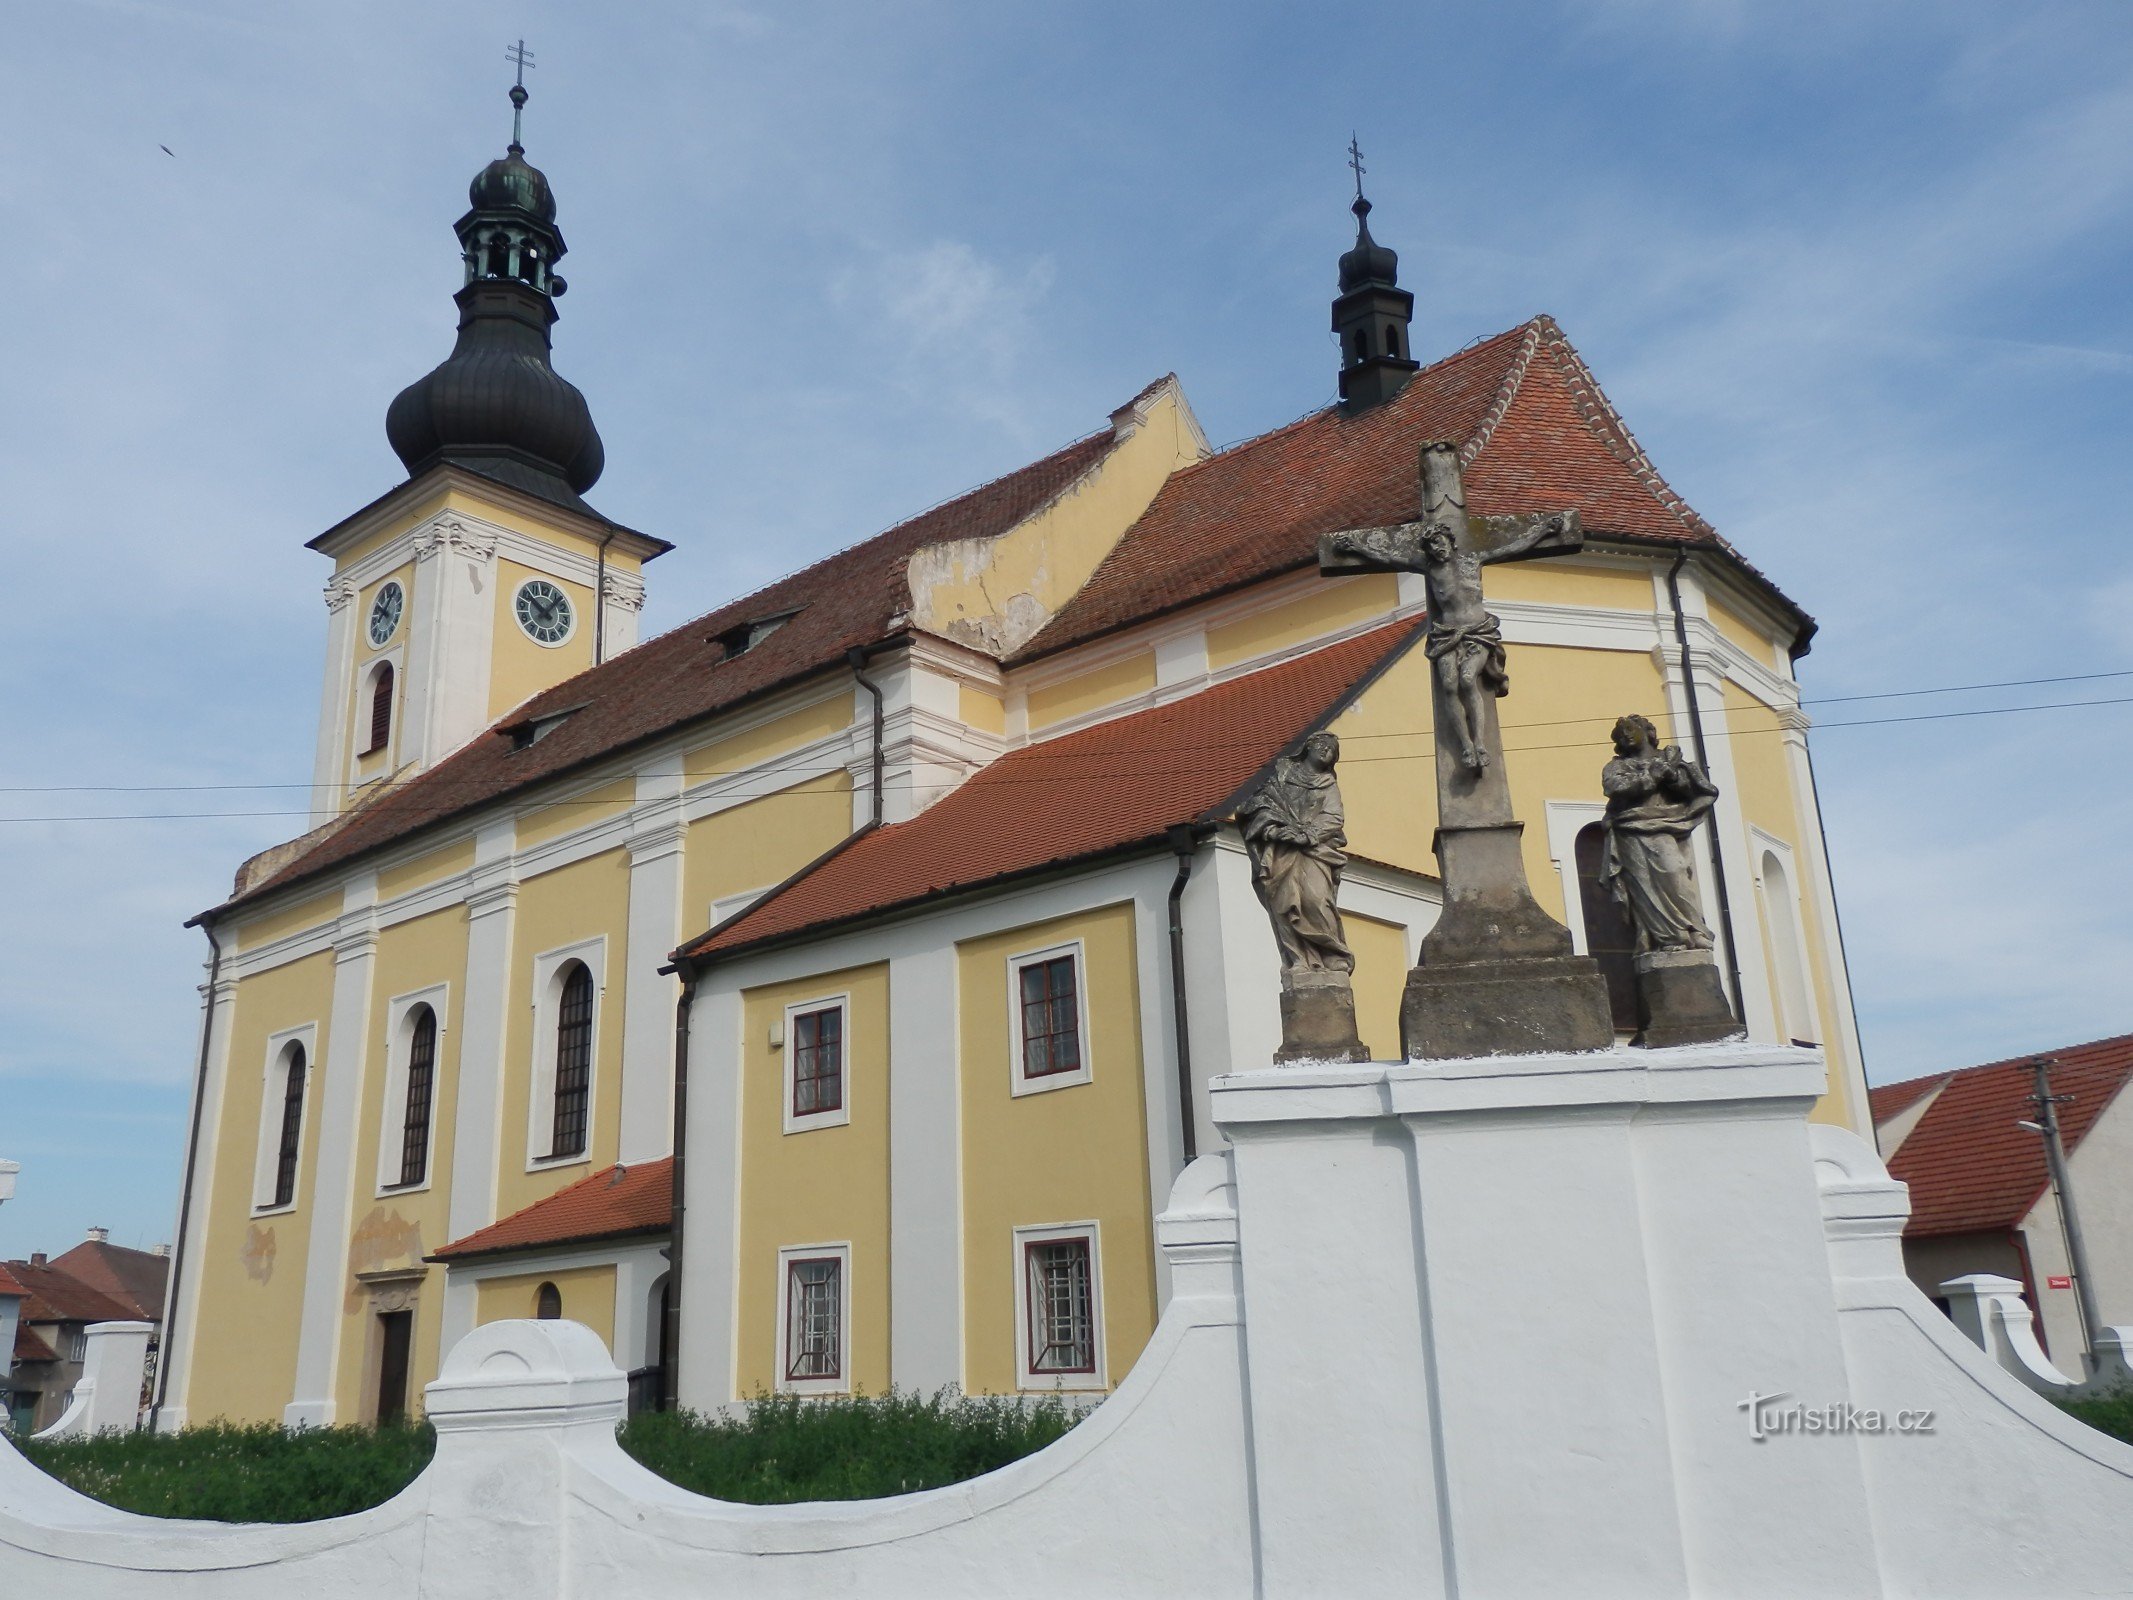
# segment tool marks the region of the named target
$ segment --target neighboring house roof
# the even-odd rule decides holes
[[[4,1264],[0,1264],[0,1295],[24,1296],[28,1291],[14,1279],[7,1271]]]
[[[57,1350],[25,1321],[17,1325],[12,1359],[16,1365],[32,1363],[56,1363],[59,1359]]]
[[[1945,1083],[1950,1074],[1943,1073],[1904,1082],[1873,1087],[1869,1091],[1871,1119],[1876,1126],[1887,1122]]]
[[[129,1306],[132,1317],[160,1323],[170,1264],[169,1257],[91,1239],[52,1259],[50,1267]]]
[[[2016,1125],[2035,1116],[2032,1064],[2040,1055],[2054,1058],[2053,1091],[2073,1098],[2058,1107],[2062,1136],[2069,1151],[2075,1150],[2133,1073],[2133,1034],[2018,1057],[1905,1084],[1884,1086],[1887,1091],[1945,1084],[1940,1093],[1889,1161],[1890,1174],[1910,1185],[1912,1212],[1905,1234],[1923,1236],[2014,1229],[2043,1195],[2049,1177],[2040,1136]]]
[[[448,1244],[424,1259],[448,1262],[475,1257],[667,1232],[671,1224],[672,1158],[666,1157],[631,1165],[615,1165],[569,1185],[495,1223]]]
[[[642,644],[537,695],[440,764],[328,824],[275,871],[232,895],[229,905],[304,879],[449,817],[502,799],[706,716],[784,688],[841,663],[848,649],[880,642],[909,603],[906,577],[910,555],[925,545],[1003,534],[1054,499],[1109,454],[1119,442],[1114,430],[1108,428]],[[718,636],[743,624],[792,612],[791,620],[731,660]],[[518,749],[507,730],[567,711],[572,713],[537,741]]]
[[[1434,439],[1459,440],[1470,511],[1487,516],[1577,508],[1589,534],[1711,548],[1738,560],[1738,554],[1663,481],[1554,320],[1542,316],[1418,371],[1395,399],[1353,416],[1331,407],[1178,471],[1082,588],[1013,659],[1030,660],[1274,575],[1314,565],[1319,535],[1338,529],[1396,523],[1420,515],[1419,445]]]
[[[700,958],[935,899],[946,893],[1160,841],[1172,825],[1218,821],[1269,762],[1352,698],[1358,688],[1419,637],[1424,624],[1419,620],[1387,624],[1284,663],[1234,678],[1185,698],[1009,752],[911,820],[866,832],[685,949],[687,958]]]
[[[4,1268],[27,1293],[20,1315],[24,1322],[90,1322],[139,1320],[137,1311],[129,1304],[82,1282],[51,1263],[39,1266],[26,1261],[9,1260]]]

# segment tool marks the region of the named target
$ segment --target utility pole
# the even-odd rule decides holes
[[[2020,1124],[2040,1134],[2044,1142],[2049,1172],[2061,1221],[2083,1329],[2085,1351],[2091,1371],[2095,1363],[2095,1341],[2102,1324],[2094,1298],[2084,1240],[2075,1207],[2056,1105],[2069,1102],[2075,1097],[2051,1093],[2050,1070],[2056,1063],[2053,1058],[2041,1057],[2032,1062],[2037,1091],[2029,1098],[2039,1109],[2038,1121]]]

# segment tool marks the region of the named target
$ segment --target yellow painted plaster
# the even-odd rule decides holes
[[[1132,908],[1123,903],[958,945],[964,1248],[965,1387],[972,1393],[1012,1393],[1017,1389],[1016,1308],[1022,1277],[1014,1256],[1014,1228],[1096,1220],[1100,1230],[1100,1268],[1108,1376],[1115,1386],[1137,1358],[1155,1323],[1155,1299],[1140,1023]],[[1091,1077],[1087,1083],[1021,1096],[1012,1095],[1008,962],[1011,957],[1078,938],[1083,942]]]
[[[720,776],[745,772],[778,755],[823,739],[851,725],[854,704],[848,685],[838,685],[838,693],[745,730],[690,749],[683,758],[685,780],[692,785]]]
[[[363,588],[354,603],[357,622],[358,674],[369,661],[403,644],[414,614],[413,597],[416,567],[410,560]],[[394,633],[381,644],[373,645],[368,628],[369,611],[378,592],[389,582],[400,583],[403,593],[403,610]],[[363,708],[367,722],[367,703]]]
[[[354,1199],[346,1265],[340,1371],[335,1375],[340,1417],[366,1420],[363,1403],[376,1382],[371,1297],[355,1273],[420,1267],[424,1255],[449,1242],[448,1203],[451,1190],[451,1151],[459,1078],[458,1042],[465,984],[466,921],[463,909],[457,906],[381,929],[374,960],[366,1078],[361,1088],[352,1177]],[[393,1150],[395,1178],[406,1106],[385,1104],[389,1062],[404,1058],[406,1039],[387,1035],[392,998],[439,985],[450,986],[439,1019],[429,1167],[424,1187],[380,1192],[381,1150]],[[410,1365],[410,1397],[436,1375],[443,1297],[443,1269],[431,1268],[417,1301]]]
[[[500,557],[496,562],[489,714],[492,720],[591,665],[595,627],[591,587],[537,571]],[[524,582],[537,577],[555,583],[570,598],[575,620],[574,632],[561,644],[549,648],[534,641],[519,626],[513,613],[518,590]]]
[[[913,625],[1001,655],[1026,641],[1079,590],[1174,471],[1199,459],[1200,443],[1196,428],[1188,422],[1175,386],[1152,397],[1142,424],[1054,500],[1001,536],[931,544],[912,555],[909,567]]]
[[[1650,570],[1603,568],[1543,560],[1501,564],[1490,568],[1485,582],[1491,598],[1525,602],[1583,606],[1618,611],[1653,612],[1655,603]]]
[[[334,964],[329,951],[241,979],[235,996],[222,1106],[213,1135],[208,1216],[197,1260],[200,1317],[191,1347],[187,1402],[191,1420],[279,1421],[292,1393],[325,1079],[318,1065],[328,1059]],[[305,1023],[317,1024],[316,1045],[306,1090],[303,1142],[296,1206],[285,1212],[255,1218],[253,1204],[263,1117],[271,1113],[278,1131],[280,1104],[263,1106],[269,1037]]]
[[[496,1215],[505,1216],[617,1160],[621,1089],[624,975],[627,970],[628,856],[619,848],[529,879],[520,886],[513,939],[514,953],[504,1057]],[[587,1158],[529,1170],[529,1105],[536,1047],[553,1052],[554,1038],[535,1041],[534,961],[538,954],[605,934],[604,982],[596,998],[593,1083]]]
[[[1124,658],[1096,670],[1031,690],[1028,697],[1028,718],[1031,729],[1039,729],[1152,690],[1157,680],[1153,650]]]
[[[743,991],[740,1215],[737,1362],[738,1392],[744,1396],[775,1387],[776,1338],[783,1305],[777,1252],[793,1246],[850,1242],[851,1259],[846,1289],[851,1340],[847,1369],[854,1389],[879,1394],[889,1385],[889,1317],[888,967],[880,963]],[[783,1024],[786,1006],[849,993],[845,1072],[849,1124],[786,1133],[786,1051],[769,1043],[772,1026]]]
[[[1217,670],[1285,649],[1394,611],[1398,603],[1398,579],[1391,573],[1376,573],[1320,582],[1285,604],[1206,630],[1209,668]]]
[[[731,895],[779,883],[850,834],[852,781],[848,773],[840,769],[782,791],[697,819],[687,829],[684,862],[684,925],[692,933],[708,925],[712,903]]]
[[[601,542],[598,532],[581,520],[560,515],[549,519],[519,501],[485,495],[475,485],[457,484],[448,489],[445,504],[522,535],[562,549],[588,560],[597,560]],[[634,574],[641,569],[636,557],[610,542],[606,560],[611,571]]]
[[[631,775],[592,789],[573,793],[545,792],[519,813],[516,826],[516,847],[522,852],[540,844],[626,812],[635,803],[636,779]]]
[[[1401,1060],[1400,1012],[1409,962],[1406,930],[1400,925],[1346,911],[1342,920],[1356,964],[1352,979],[1359,1033],[1375,1061]]]
[[[963,721],[971,727],[996,735],[1005,734],[1005,711],[1003,703],[999,697],[967,683],[959,684],[959,711]]]
[[[426,853],[400,865],[380,870],[377,877],[377,893],[380,901],[386,901],[438,880],[463,873],[473,866],[475,851],[474,840],[467,838]]]
[[[511,1319],[531,1319],[536,1315],[538,1291],[543,1283],[553,1283],[561,1296],[563,1318],[585,1324],[598,1334],[613,1353],[617,1270],[611,1263],[547,1270],[483,1279],[476,1286],[476,1325]]]
[[[1707,593],[1706,604],[1710,620],[1719,633],[1762,665],[1775,667],[1782,660],[1781,650],[1768,634],[1718,597]]]
[[[344,571],[401,536],[445,507],[448,502],[445,494],[439,493],[427,497],[395,514],[371,533],[344,548],[335,559],[335,573]]]
[[[339,888],[331,892],[283,909],[252,918],[238,927],[238,949],[249,951],[283,938],[334,921],[339,915],[344,905],[344,894]]]

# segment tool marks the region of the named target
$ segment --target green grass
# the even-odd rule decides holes
[[[2133,1443],[2133,1390],[2103,1398],[2060,1402],[2062,1408],[2078,1420],[2128,1443]]]
[[[654,1413],[631,1418],[618,1433],[625,1451],[651,1470],[686,1489],[727,1500],[763,1504],[881,1497],[949,1484],[995,1469],[1058,1439],[1073,1425],[1073,1415],[1056,1399],[1027,1405],[1008,1398],[960,1398],[944,1391],[929,1398],[906,1394],[822,1400],[761,1396],[733,1419]],[[213,1424],[170,1435],[131,1433],[46,1443],[15,1441],[27,1458],[52,1476],[99,1501],[149,1516],[235,1522],[292,1523],[345,1515],[381,1504],[410,1483],[432,1459],[435,1435],[426,1424],[285,1431],[278,1426]]]
[[[723,1419],[686,1413],[651,1413],[632,1418],[619,1433],[623,1448],[647,1468],[684,1488],[721,1499],[756,1504],[885,1497],[950,1484],[996,1469],[1057,1440],[1073,1425],[1073,1417],[1057,1399],[1027,1404],[1002,1397],[962,1398],[944,1390],[929,1397],[893,1392],[879,1397],[821,1400],[759,1395],[739,1418]]]
[[[410,1483],[431,1460],[435,1436],[426,1424],[373,1428],[343,1427],[286,1431],[272,1423],[250,1425],[210,1424],[174,1434],[116,1433],[66,1441],[13,1441],[31,1462],[80,1492],[111,1505],[149,1516],[235,1522],[291,1523],[345,1515],[380,1504]]]

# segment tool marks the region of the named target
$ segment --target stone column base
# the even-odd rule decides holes
[[[1402,1048],[1409,1061],[1610,1049],[1615,1041],[1609,997],[1598,963],[1588,956],[1567,955],[1543,958],[1416,966],[1408,975],[1402,1006]]]
[[[1276,1065],[1307,1061],[1366,1062],[1371,1056],[1360,1040],[1355,1019],[1354,998],[1349,974],[1339,972],[1298,969],[1283,972],[1280,1004],[1283,1043],[1273,1058]]]
[[[1640,1030],[1631,1043],[1639,1047],[1660,1048],[1746,1038],[1746,1029],[1733,1015],[1711,950],[1654,950],[1634,957]]]

